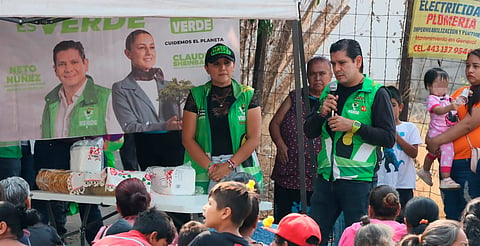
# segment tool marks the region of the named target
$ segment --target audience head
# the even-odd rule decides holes
[[[407,226],[408,233],[415,234],[422,234],[426,227],[431,223],[439,219],[439,209],[437,204],[431,199],[427,197],[414,197],[408,201],[405,207],[404,214],[404,219]]]
[[[246,217],[251,213],[253,192],[248,190],[245,184],[234,181],[228,181],[224,182],[220,182],[213,187],[209,193],[207,204],[203,207],[203,211],[205,218],[205,223],[206,227],[215,228],[229,219],[233,225],[240,227],[243,223]]]
[[[401,210],[399,195],[395,188],[387,185],[381,185],[372,189],[370,193],[369,200],[369,217],[384,220],[394,220]]]
[[[393,235],[393,231],[391,227],[383,224],[378,223],[376,224],[368,224],[363,226],[356,232],[355,236],[354,245],[357,246],[394,246],[395,244],[392,239]]]
[[[427,226],[424,232],[420,235],[413,235],[411,234],[406,236],[400,241],[398,245],[403,246],[414,246],[418,245],[425,246],[464,246],[468,245],[468,241],[465,233],[461,230],[459,222],[452,220],[436,220]]]
[[[244,220],[242,224],[239,229],[240,233],[244,236],[249,237],[256,227],[258,221],[259,209],[259,205],[260,201],[257,195],[252,194],[251,200],[252,204],[251,212],[249,214]],[[229,181],[235,181],[247,184],[252,181],[255,182],[253,188],[252,192],[260,193],[259,188],[257,183],[255,179],[251,174],[244,172],[232,172],[221,180],[222,182]]]
[[[120,182],[116,188],[115,191],[116,202],[119,212],[123,217],[136,215],[141,212],[147,210],[150,205],[151,199],[150,195],[146,188],[144,184],[140,179],[134,178],[129,178]]]
[[[173,241],[176,233],[176,229],[171,219],[165,212],[157,210],[153,207],[139,214],[132,228],[134,230],[136,230],[145,235],[146,239],[149,241],[152,246],[157,246],[169,244]]]
[[[476,198],[468,202],[463,212],[461,221],[463,229],[469,241],[470,245],[480,245],[480,198]]]
[[[250,237],[249,236],[257,226],[258,219],[258,215],[260,211],[260,200],[258,196],[259,195],[251,194],[252,209],[248,216],[244,220],[242,224],[239,229],[241,235]],[[254,183],[252,192],[256,192],[256,194],[260,194],[260,192],[257,181],[255,179],[251,174],[244,172],[232,172],[223,178],[221,182],[228,181],[236,181],[242,183],[246,185],[253,180]]]
[[[186,246],[198,235],[203,232],[209,230],[206,226],[201,223],[197,221],[190,221],[186,223],[180,228],[178,239],[178,246]]]
[[[19,209],[11,203],[7,201],[0,201],[0,239],[17,239],[23,236],[23,229],[24,227],[22,223],[22,218],[24,215],[24,210]]]
[[[287,245],[292,245],[305,246],[318,245],[321,240],[321,236],[320,229],[318,225],[313,219],[306,215],[302,214],[295,213],[291,213],[287,215],[280,221],[277,229],[267,228],[263,228],[276,234],[272,245],[283,245],[287,242]]]
[[[28,184],[23,178],[19,177],[9,177],[0,181],[0,200],[4,201],[8,201],[16,206],[30,207],[30,189]]]
[[[221,181],[221,182],[228,181],[235,181],[247,184],[252,180],[255,182],[254,187],[254,192],[257,192],[255,193],[260,194],[260,190],[257,182],[254,176],[248,173],[244,172],[231,172],[230,174],[224,177]]]
[[[22,219],[24,225],[29,226],[37,224],[40,220],[40,216],[37,210],[33,209],[30,209],[31,205],[30,193],[30,189],[29,185],[23,178],[19,177],[9,177],[0,181],[0,201],[7,201],[11,203],[19,210],[21,210],[24,215]]]
[[[251,204],[252,206],[251,211],[242,224],[239,229],[240,233],[244,236],[250,237],[253,233],[256,227],[257,227],[259,211],[259,204],[260,202],[257,195],[252,195],[251,200]]]

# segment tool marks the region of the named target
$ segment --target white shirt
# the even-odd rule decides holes
[[[58,95],[60,100],[56,116],[55,127],[55,137],[58,138],[67,137],[69,136],[70,116],[73,109],[77,103],[78,99],[82,94],[85,88],[86,80],[83,84],[78,90],[72,97],[72,103],[69,105],[67,105],[67,99],[63,85],[59,90]]]
[[[393,163],[385,164],[385,160],[384,158],[377,173],[378,175],[378,185],[388,185],[400,189],[415,189],[416,185],[416,175],[414,163],[414,160],[406,154],[398,143],[393,147],[394,153],[398,162],[398,170],[395,170],[395,164]],[[413,145],[422,143],[422,140],[416,125],[410,122],[401,122],[396,128],[397,133],[409,144]]]
[[[158,91],[157,84],[155,80],[145,81],[141,81],[137,80],[137,82],[140,87],[146,94],[152,103],[155,109],[155,111],[158,117],[159,112],[159,108]]]

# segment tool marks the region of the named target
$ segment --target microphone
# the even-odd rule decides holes
[[[337,83],[333,82],[329,83],[329,86],[330,94],[334,96],[336,95],[337,87],[338,86]],[[336,112],[333,110],[332,109],[331,114],[332,117],[335,116]]]

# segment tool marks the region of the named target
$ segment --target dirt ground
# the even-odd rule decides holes
[[[73,232],[79,230],[81,223],[80,216],[81,215],[77,214],[76,215],[70,216],[67,217],[67,222],[66,226],[67,230],[67,233]],[[80,233],[77,233],[66,238],[67,245],[70,246],[81,246],[81,242]],[[103,207],[101,205],[100,208],[103,217],[111,212],[116,210],[114,206]],[[105,226],[114,222],[120,218],[120,215],[116,215],[104,221]],[[89,245],[86,242],[85,245]]]
[[[445,214],[443,208],[443,203],[441,197],[439,186],[439,177],[438,162],[434,162],[436,163],[432,167],[432,178],[434,185],[431,187],[426,184],[417,176],[417,186],[415,192],[414,191],[415,196],[425,196],[430,198],[434,200],[438,205],[440,209],[440,218],[445,218]],[[426,151],[425,147],[420,147],[416,165],[417,170],[422,167],[423,163],[424,156],[426,155]]]

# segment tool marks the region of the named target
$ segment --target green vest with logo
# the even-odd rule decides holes
[[[374,171],[377,161],[376,146],[364,142],[360,136],[351,132],[334,132],[332,139],[327,131],[328,124],[325,122],[322,126],[322,148],[318,156],[318,175],[329,181],[331,176],[333,180],[340,179],[366,181],[371,181],[374,176]],[[372,125],[372,106],[377,92],[383,85],[377,83],[365,75],[362,88],[352,93],[347,99],[340,115],[346,118],[358,121],[365,125]],[[321,103],[331,91],[326,87],[320,98]]]
[[[254,94],[254,89],[248,86],[240,84],[232,79],[233,94],[235,98],[235,102],[231,106],[228,115],[229,128],[231,136],[233,153],[237,151],[245,140],[247,116],[248,107]],[[192,88],[191,93],[196,104],[197,108],[196,136],[195,137],[197,142],[209,157],[211,157],[211,130],[208,115],[207,102],[211,89],[212,83],[210,81],[204,85]],[[197,193],[207,193],[210,179],[206,170],[195,162],[185,150],[184,165],[190,165],[195,169],[196,173],[195,187]],[[250,158],[239,166],[241,171],[248,173],[254,176],[260,188],[263,189],[263,177],[257,156],[254,151]]]
[[[106,113],[108,101],[111,91],[110,89],[94,84],[93,79],[87,75],[87,81],[83,93],[78,99],[71,113],[68,137],[81,136],[91,136],[107,134],[106,127]],[[46,104],[43,112],[42,123],[42,138],[55,138],[55,122],[60,102],[58,94],[62,86],[61,84],[53,89],[45,98]]]

